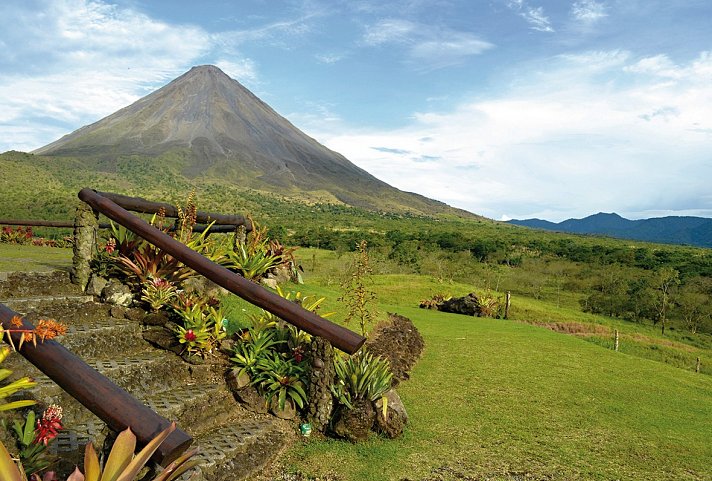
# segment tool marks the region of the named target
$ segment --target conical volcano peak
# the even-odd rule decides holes
[[[34,154],[82,158],[110,171],[120,157],[133,156],[152,158],[159,157],[177,159],[175,168],[186,177],[218,178],[253,188],[285,193],[314,192],[317,199],[328,198],[352,205],[389,210],[415,210],[425,212],[442,209],[443,204],[394,189],[303,133],[238,82],[213,65],[195,66],[165,86],[95,123],[81,128],[38,150]],[[392,199],[393,207],[387,204]]]

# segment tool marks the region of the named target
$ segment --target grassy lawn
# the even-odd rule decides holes
[[[71,266],[72,252],[71,248],[62,249],[39,246],[6,244],[0,243],[0,272],[29,271],[45,271],[59,269],[67,269]]]
[[[695,480],[712,479],[712,377],[646,358],[648,353],[635,352],[634,338],[642,345],[661,343],[657,329],[590,315],[528,299],[515,299],[512,321],[472,318],[417,309],[418,300],[441,291],[460,296],[474,287],[410,275],[375,275],[374,288],[380,297],[380,311],[397,312],[412,319],[426,340],[426,351],[408,381],[398,388],[412,419],[403,437],[392,442],[375,436],[366,444],[356,445],[330,440],[312,440],[291,451],[285,465],[317,477],[332,473],[343,480],[462,479],[571,479]],[[297,287],[305,292],[328,297],[324,310],[338,310],[338,274],[346,260],[331,253],[318,253],[317,265],[325,266],[307,276],[307,285]],[[585,337],[571,336],[516,321],[599,323],[622,331],[621,353]],[[676,353],[691,347],[679,340],[679,346],[668,347]],[[696,350],[709,358],[709,348],[700,347]]]

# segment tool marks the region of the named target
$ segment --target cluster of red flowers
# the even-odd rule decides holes
[[[114,238],[110,238],[107,242],[105,246],[105,250],[108,254],[112,254],[116,249],[116,241]]]
[[[51,404],[44,412],[41,418],[37,420],[37,423],[35,429],[36,436],[33,442],[36,444],[44,444],[46,447],[50,440],[54,439],[57,435],[59,431],[63,429],[61,422],[63,411],[61,407],[55,404]]]

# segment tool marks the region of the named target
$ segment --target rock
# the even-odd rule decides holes
[[[359,442],[367,440],[370,431],[374,424],[376,415],[371,401],[367,400],[359,400],[354,403],[353,409],[349,409],[342,405],[337,413],[333,428],[333,432],[338,436],[353,442]]]
[[[379,326],[372,334],[367,344],[368,349],[372,354],[388,360],[393,374],[392,387],[397,386],[400,382],[409,379],[409,373],[421,355],[424,348],[424,340],[415,326],[408,318],[395,314],[389,314],[389,324]]]
[[[95,296],[100,297],[104,288],[106,287],[109,282],[107,279],[93,274],[90,279],[87,285],[85,290],[86,294]]]
[[[147,312],[137,307],[133,307],[135,308],[130,308],[125,311],[124,317],[129,320],[138,322],[143,320]]]
[[[376,427],[377,431],[392,439],[400,436],[403,432],[404,428],[408,421],[408,416],[405,407],[396,391],[392,389],[383,395],[387,400],[386,413],[386,417],[383,416],[383,399],[378,399],[374,404],[376,415]]]
[[[121,306],[112,306],[109,312],[111,317],[115,318],[116,319],[121,319],[125,317],[127,310],[125,307]]]
[[[278,283],[276,279],[274,278],[263,278],[262,277],[261,282],[264,286],[272,289],[276,289],[278,287]]]
[[[175,334],[162,327],[157,327],[150,327],[142,333],[144,339],[153,345],[160,348],[167,350],[180,352],[182,349],[176,338]]]
[[[286,399],[285,401],[284,408],[280,409],[278,399],[278,395],[274,395],[271,399],[270,406],[270,411],[277,417],[281,419],[290,420],[296,418],[297,414],[296,407],[291,399]]]
[[[259,394],[254,386],[249,385],[232,393],[239,402],[248,410],[255,413],[266,414],[269,410],[269,405],[267,401],[263,396]]]
[[[237,369],[233,369],[228,372],[226,378],[227,384],[230,389],[234,392],[238,391],[250,385],[251,380],[249,375],[247,373],[243,372],[239,374]]]
[[[206,278],[202,276],[197,276],[186,279],[182,284],[183,290],[188,293],[193,292],[205,297],[211,297],[218,298],[229,294],[229,291]]]
[[[466,296],[457,298],[452,298],[441,303],[438,309],[443,312],[453,313],[474,316],[480,316],[480,303],[478,298],[475,293],[471,293]]]
[[[145,314],[142,319],[142,323],[148,326],[165,326],[169,321],[169,317],[167,312],[163,311],[153,311]]]
[[[129,307],[133,302],[133,294],[129,287],[116,280],[110,280],[103,290],[102,289],[101,297],[104,302],[121,306]]]

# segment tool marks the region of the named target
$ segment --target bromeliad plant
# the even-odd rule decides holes
[[[176,427],[174,422],[153,439],[138,453],[134,455],[136,447],[136,438],[129,428],[119,434],[103,467],[99,464],[99,459],[92,444],[87,444],[84,459],[84,474],[77,468],[65,481],[135,481],[143,468],[160,445]],[[177,459],[151,481],[173,481],[197,465],[197,461],[190,459],[196,454],[197,450],[191,450]],[[17,465],[3,444],[0,441],[0,480],[5,481],[29,481],[23,469]],[[197,479],[195,472],[188,481]]]
[[[388,361],[380,357],[375,357],[365,349],[349,357],[335,357],[336,382],[331,387],[332,393],[340,404],[352,410],[354,402],[361,400],[375,401],[380,398],[391,388],[392,374]]]
[[[212,299],[206,299],[198,296],[182,293],[176,296],[172,308],[182,321],[182,325],[177,325],[174,331],[178,339],[179,343],[183,344],[189,353],[204,356],[214,351],[220,342],[227,336],[226,329],[226,322],[223,310],[219,306],[219,301]]]
[[[35,411],[29,411],[24,422],[15,421],[13,427],[17,440],[19,451],[18,457],[26,475],[30,477],[50,466],[52,459],[48,457],[46,450],[48,445],[57,435],[62,428],[62,410],[60,406],[52,404],[45,410],[40,419],[36,420]]]
[[[147,282],[143,284],[141,299],[149,304],[152,310],[156,311],[170,304],[176,297],[177,293],[177,289],[171,282],[161,278],[149,278]]]
[[[303,362],[298,362],[293,358],[286,358],[273,351],[270,356],[260,359],[256,367],[256,376],[253,382],[260,387],[269,402],[276,396],[278,401],[279,410],[284,410],[288,398],[301,409],[305,404],[307,397],[305,390],[305,383],[306,367]]]

